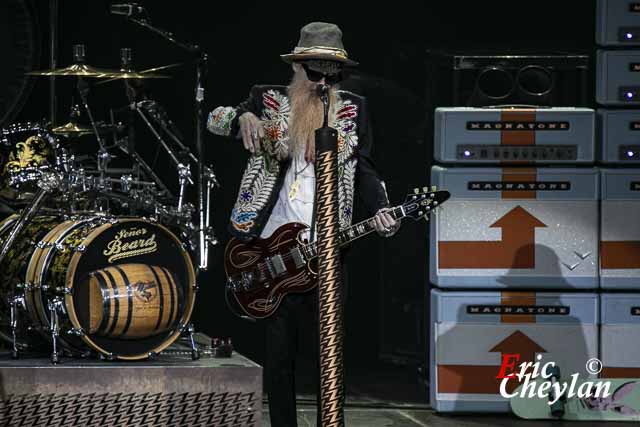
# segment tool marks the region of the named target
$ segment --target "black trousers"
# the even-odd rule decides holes
[[[296,412],[296,397],[295,366],[301,337],[306,336],[305,342],[313,342],[314,365],[318,367],[318,320],[317,309],[318,305],[317,290],[309,293],[288,295],[282,302],[276,313],[266,321],[266,365],[265,376],[269,401],[269,406],[271,425],[279,427],[297,427]]]
[[[299,352],[299,344],[304,336],[304,342],[313,343],[314,367],[314,373],[319,379],[319,334],[318,311],[318,292],[315,288],[312,292],[301,294],[291,294],[285,297],[275,314],[266,320],[266,352],[265,375],[266,389],[268,396],[271,425],[275,427],[297,427],[295,374],[296,357]],[[344,318],[344,303],[346,299],[347,281],[346,267],[343,262],[342,275],[342,280],[343,320]],[[316,392],[319,400],[319,388]],[[318,421],[320,411],[318,406]]]

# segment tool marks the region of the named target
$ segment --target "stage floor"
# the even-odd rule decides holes
[[[611,427],[612,423],[602,422],[592,422],[588,423],[580,422],[526,421],[509,415],[501,416],[489,416],[467,415],[446,416],[437,414],[430,409],[416,409],[362,408],[359,403],[355,408],[347,404],[345,411],[345,424],[350,427],[494,427],[556,427],[569,425],[595,427]],[[315,405],[298,405],[298,427],[316,427],[316,410]],[[262,418],[264,427],[271,427],[269,421],[268,408],[265,404]],[[625,425],[625,423],[612,424],[615,425]]]

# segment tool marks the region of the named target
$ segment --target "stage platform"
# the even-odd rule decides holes
[[[231,358],[203,357],[195,362],[185,356],[159,356],[155,361],[117,362],[63,358],[60,364],[53,366],[48,359],[26,359],[13,360],[7,355],[0,355],[0,426],[210,426],[260,426],[262,422],[262,367],[236,352]]]

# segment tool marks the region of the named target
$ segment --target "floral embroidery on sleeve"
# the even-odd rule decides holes
[[[220,106],[215,109],[209,114],[207,122],[207,129],[214,134],[224,136],[229,136],[231,129],[231,125],[237,114],[236,108],[228,107],[224,107]]]

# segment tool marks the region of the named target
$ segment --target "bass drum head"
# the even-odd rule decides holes
[[[72,256],[66,276],[66,286],[69,290],[65,297],[68,315],[73,327],[83,331],[82,339],[91,347],[107,357],[126,360],[141,359],[160,352],[178,338],[183,327],[189,322],[195,299],[195,272],[190,257],[178,238],[163,226],[141,219],[128,218],[102,225],[91,232],[82,243],[82,248]]]

